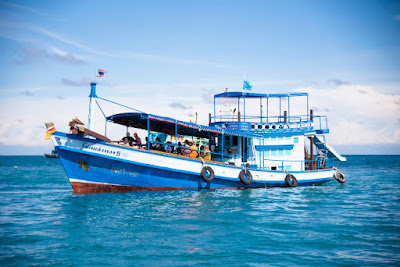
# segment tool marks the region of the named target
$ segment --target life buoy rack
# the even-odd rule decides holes
[[[334,175],[334,178],[340,183],[345,183],[346,181],[346,176],[343,172],[338,169],[336,169],[336,171]]]
[[[288,187],[296,187],[298,186],[298,182],[295,176],[289,173],[288,172],[285,178],[285,182]]]
[[[202,170],[201,171],[201,175],[203,179],[205,182],[209,182],[213,181],[214,177],[215,177],[214,172],[212,168],[208,166],[203,166]]]
[[[240,180],[243,184],[248,185],[250,185],[252,182],[252,175],[250,171],[246,169],[242,169],[239,175]]]

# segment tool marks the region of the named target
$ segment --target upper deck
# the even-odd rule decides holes
[[[259,134],[278,134],[295,134],[312,132],[319,134],[329,133],[328,120],[326,116],[314,116],[313,110],[309,110],[308,99],[308,93],[266,94],[244,92],[227,92],[214,95],[214,116],[210,116],[209,121],[210,125],[218,128],[235,131],[253,132]],[[237,105],[233,112],[226,112],[222,115],[216,115],[216,99],[219,98],[237,99]],[[306,114],[298,114],[291,111],[291,99],[294,97],[306,97]],[[246,99],[259,99],[259,115],[246,115]],[[279,107],[271,107],[271,99],[277,99]],[[276,112],[279,111],[278,115],[273,115],[269,113],[271,109],[275,109]],[[283,100],[286,105],[286,110],[282,110]],[[253,102],[251,106],[253,112],[255,107]],[[265,111],[262,109],[266,105]],[[243,111],[241,113],[241,107]]]

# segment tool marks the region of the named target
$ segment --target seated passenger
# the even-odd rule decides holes
[[[185,140],[185,144],[184,147],[186,147],[182,149],[182,155],[185,156],[189,157],[189,156],[191,152],[190,148],[190,144],[188,140]]]
[[[149,145],[151,146],[148,147],[148,137],[145,137],[145,140],[146,142],[142,147],[147,150],[149,148],[151,151],[153,148],[153,147],[151,143]]]
[[[158,136],[156,139],[156,143],[153,147],[154,149],[158,151],[162,151],[165,152],[165,150],[163,144],[161,144],[161,142]]]
[[[141,146],[142,145],[141,138],[136,134],[138,133],[134,133],[134,135],[135,141],[134,139],[133,144],[137,146]]]
[[[204,155],[203,159],[206,160],[211,160],[211,152],[208,145],[205,145],[204,151]]]
[[[169,140],[167,143],[168,145],[166,151],[168,153],[173,153],[174,152],[174,148],[171,146],[171,142]]]
[[[131,137],[129,132],[127,132],[125,137],[124,137],[118,142],[123,142],[124,145],[130,146],[134,139]]]
[[[181,142],[178,142],[177,146],[175,152],[176,150],[176,154],[181,155],[182,155],[182,146]]]
[[[205,147],[203,144],[200,148],[200,157],[203,158],[204,158],[205,154],[205,150],[204,152]]]
[[[191,146],[190,147],[191,151],[189,156],[192,158],[197,158],[198,156],[198,148],[195,144],[195,142],[191,142]]]

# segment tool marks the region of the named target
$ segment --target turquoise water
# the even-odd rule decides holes
[[[334,181],[322,186],[314,187],[241,190],[223,190],[114,193],[87,195],[74,195],[59,160],[40,157],[0,157],[0,266],[53,265],[111,265],[120,266],[161,265],[165,266],[190,265],[258,266],[263,265],[400,265],[400,156],[348,156],[348,162],[339,164],[339,168],[347,174],[347,184],[340,184]]]

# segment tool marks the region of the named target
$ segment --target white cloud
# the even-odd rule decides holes
[[[388,95],[378,91],[378,87],[366,86],[347,85],[332,89],[298,88],[294,91],[304,91],[310,94],[310,107],[316,107],[320,110],[327,112],[331,132],[327,139],[332,145],[387,144],[400,144],[400,124],[398,115],[400,110],[400,94]],[[0,142],[9,145],[20,145],[37,146],[49,144],[44,139],[45,133],[44,122],[53,121],[59,131],[68,131],[68,121],[76,115],[87,124],[88,104],[88,97],[59,99],[53,98],[40,99],[34,96],[15,99],[0,100],[1,109]],[[142,111],[187,121],[189,110],[178,110],[168,105],[171,103],[180,103],[186,106],[193,106],[193,111],[199,113],[199,119],[198,123],[208,125],[208,112],[213,112],[213,103],[207,103],[203,102],[202,90],[191,96],[175,96],[164,94],[158,94],[129,97],[117,97],[109,100],[128,105]],[[107,129],[109,137],[114,140],[121,138],[127,128],[108,123]],[[99,102],[107,116],[129,110],[100,100]],[[102,113],[97,109],[95,130],[103,134],[105,122]],[[253,105],[255,111],[259,106],[259,101]],[[139,135],[144,136],[145,131],[138,131]],[[232,108],[237,103],[231,102]],[[303,105],[306,101],[299,100]],[[306,111],[304,106],[301,111]],[[247,103],[251,106],[251,102]],[[315,112],[317,116],[319,112]]]
[[[321,110],[326,109],[330,110],[327,115],[331,132],[329,136],[329,140],[336,144],[377,144],[400,143],[400,129],[398,113],[400,115],[400,94],[385,94],[379,91],[379,87],[374,86],[345,85],[332,89],[325,90],[310,88],[296,89],[309,92],[311,105]]]

